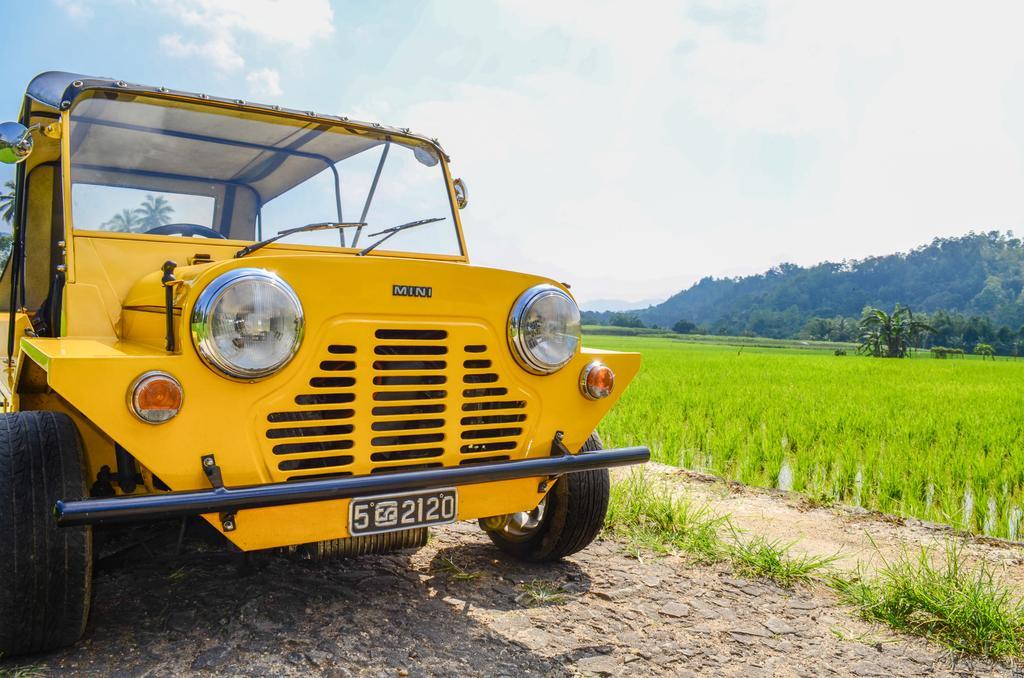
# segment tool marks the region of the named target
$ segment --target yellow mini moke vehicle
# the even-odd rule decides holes
[[[19,121],[0,125],[0,161],[16,164],[14,245],[0,282],[6,352],[0,431],[0,651],[5,657],[73,644],[83,632],[91,598],[92,526],[201,516],[243,551],[298,546],[319,553],[355,554],[423,546],[429,526],[476,519],[499,549],[536,563],[561,558],[588,546],[602,527],[609,494],[608,467],[645,462],[646,447],[603,450],[593,430],[639,367],[639,355],[582,349],[579,311],[565,284],[527,274],[470,266],[458,212],[466,203],[466,185],[450,176],[447,156],[436,141],[399,129],[332,116],[51,71],[30,82]]]

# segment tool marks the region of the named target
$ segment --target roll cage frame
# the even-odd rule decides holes
[[[31,81],[26,91],[18,121],[28,128],[35,117],[58,122],[84,92],[130,93],[171,101],[251,112],[343,128],[347,132],[361,136],[383,137],[384,148],[362,211],[364,219],[373,197],[393,137],[429,146],[443,159],[442,168],[461,255],[457,259],[466,261],[466,246],[448,165],[451,159],[436,139],[413,133],[409,128],[397,128],[378,123],[353,120],[345,116],[326,114],[172,89],[161,86],[146,86],[123,81],[58,71],[41,73]],[[10,276],[9,315],[7,343],[7,365],[14,365],[16,312],[26,309],[26,262],[27,182],[30,178],[24,162],[15,168],[15,195],[11,253],[0,277]],[[32,324],[41,330],[41,336],[60,336],[61,304],[66,272],[59,260],[64,244],[66,217],[62,206],[59,214],[54,210],[51,229],[49,286],[42,304],[36,311],[42,322]],[[174,136],[185,134],[196,140],[241,146],[320,161],[333,172],[338,220],[342,222],[341,183],[335,162],[320,154],[204,135],[193,135],[172,130],[145,130]],[[253,187],[239,182],[219,182],[230,188],[251,190],[255,193],[259,207],[256,213],[255,240],[262,239],[262,199]],[[171,174],[162,178],[193,180],[200,178]],[[62,190],[63,183],[55,178],[53,189],[55,193]],[[40,163],[31,169],[35,169],[52,163]],[[110,121],[92,121],[116,125]],[[221,228],[226,217],[221,215]],[[117,168],[104,168],[116,172]]]

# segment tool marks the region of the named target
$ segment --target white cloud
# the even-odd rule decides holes
[[[173,57],[199,57],[208,61],[217,68],[226,72],[236,71],[244,68],[245,60],[235,49],[235,41],[230,33],[211,34],[198,41],[187,41],[179,34],[173,34],[165,35],[160,38],[160,43],[166,53]]]
[[[283,92],[280,85],[280,75],[277,70],[269,68],[263,68],[251,72],[247,74],[246,79],[249,86],[250,95],[257,97],[279,97]]]
[[[74,20],[85,20],[93,17],[93,12],[91,8],[85,4],[84,0],[54,0],[54,4],[65,12],[68,17]]]
[[[161,37],[161,44],[169,55],[177,57],[202,57],[222,71],[230,72],[242,69],[247,63],[240,46],[250,40],[256,45],[306,50],[316,41],[330,36],[334,33],[333,12],[328,0],[149,0],[150,4],[176,19],[188,34],[183,37],[181,30]]]
[[[665,296],[707,274],[724,275],[760,271],[786,258],[803,263],[889,252],[969,230],[1024,226],[1024,205],[1018,198],[1024,170],[1024,46],[1018,36],[1024,5],[991,2],[980,9],[940,2],[646,3],[642,12],[627,11],[620,2],[509,2],[502,3],[501,29],[525,41],[558,33],[565,43],[551,58],[524,60],[519,76],[492,84],[462,84],[392,117],[442,138],[472,190],[473,206],[464,213],[472,256],[478,263],[515,266],[572,281],[580,298]],[[439,2],[434,9],[459,31],[458,13]]]
[[[225,31],[245,33],[272,44],[301,49],[307,48],[316,40],[333,35],[333,11],[328,0],[150,0],[153,4],[176,17],[184,24],[202,31]]]
[[[838,2],[829,0],[645,2],[639,12],[616,0],[500,0],[498,12],[437,0],[419,16],[413,35],[376,30],[373,20],[358,22],[331,58],[355,49],[380,63],[380,71],[356,80],[343,99],[346,115],[412,127],[442,140],[471,188],[472,206],[463,214],[474,262],[540,272],[571,282],[581,299],[667,296],[702,276],[754,273],[786,259],[802,263],[888,252],[973,229],[1024,228],[1024,203],[1018,198],[1024,179],[1024,43],[1018,36],[1024,5],[994,0],[978,6],[932,0]],[[301,79],[293,54],[321,46],[338,31],[329,0],[105,0],[150,10],[163,52],[246,80],[252,96],[281,96],[280,72]],[[410,79],[437,84],[425,100],[407,106]],[[89,11],[90,0],[51,0],[68,14]],[[340,105],[321,87],[324,109]],[[440,46],[422,28],[445,35]]]

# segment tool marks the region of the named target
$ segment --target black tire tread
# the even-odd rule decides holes
[[[548,511],[536,535],[525,541],[511,541],[496,532],[488,532],[489,537],[502,550],[520,559],[532,562],[549,562],[559,560],[586,548],[598,535],[603,527],[610,494],[610,480],[608,469],[598,469],[589,471],[567,474],[558,480],[548,494]],[[602,447],[600,438],[595,430],[581,448],[581,452],[600,451]]]
[[[74,499],[85,497],[80,438],[73,421],[63,413],[39,411],[0,414],[0,653],[5,656],[33,653],[73,644],[83,633],[88,614],[91,589],[92,545],[90,528],[58,528],[52,514],[53,503],[59,498]]]

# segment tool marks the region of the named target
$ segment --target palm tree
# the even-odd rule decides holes
[[[14,217],[15,201],[15,192],[16,186],[14,180],[8,180],[3,184],[6,191],[0,195],[0,217],[8,224],[12,223]]]
[[[828,335],[828,339],[832,341],[848,341],[853,334],[850,321],[846,318],[838,315],[831,325]]]
[[[922,332],[934,332],[932,328],[925,323],[915,320],[911,309],[897,304],[891,315],[882,310],[871,307],[866,308],[860,321],[861,337],[860,351],[878,357],[902,358],[906,357],[908,350]]]
[[[115,214],[111,219],[103,223],[102,227],[108,230],[123,232],[132,232],[140,223],[138,210],[124,209],[119,213]]]
[[[138,225],[147,230],[158,227],[170,223],[174,209],[163,196],[147,195],[143,203],[136,211],[138,214],[139,220]]]

